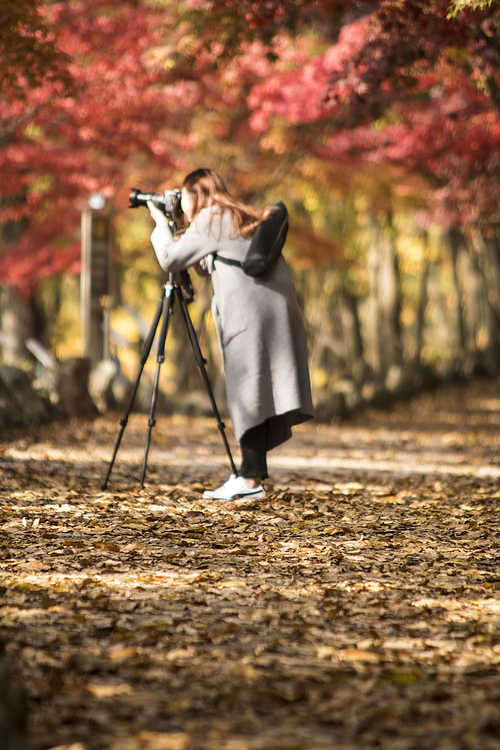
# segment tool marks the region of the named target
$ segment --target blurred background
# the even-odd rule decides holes
[[[3,0],[0,12],[0,314],[0,399],[5,419],[24,372],[32,388],[71,417],[124,407],[137,370],[143,345],[166,279],[157,263],[149,238],[154,225],[147,209],[128,210],[130,187],[159,192],[180,186],[186,173],[202,165],[217,170],[235,195],[258,206],[282,199],[290,210],[290,230],[284,253],[294,274],[306,324],[317,419],[345,417],[365,403],[385,404],[454,378],[497,377],[500,370],[500,262],[498,188],[500,173],[500,3],[402,0],[398,3],[325,0],[235,2],[231,0],[74,0],[63,1]],[[181,317],[173,316],[161,373],[162,412],[204,413],[208,407]],[[217,399],[224,404],[224,379],[210,308],[210,282],[192,274],[197,299],[189,307]],[[136,408],[146,410],[156,353],[153,348]],[[85,406],[72,379],[89,389],[93,403]]]

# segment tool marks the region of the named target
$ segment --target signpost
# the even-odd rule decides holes
[[[109,321],[112,304],[111,262],[112,234],[112,212],[102,195],[92,195],[86,208],[82,211],[81,234],[81,316],[82,338],[82,356],[90,358],[92,365],[110,358],[109,345]]]

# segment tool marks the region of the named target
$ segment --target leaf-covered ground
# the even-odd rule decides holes
[[[295,439],[272,455],[268,498],[255,505],[202,501],[201,490],[226,478],[229,470],[214,421],[161,418],[154,429],[145,490],[139,484],[147,418],[134,415],[127,428],[107,491],[100,490],[119,427],[119,414],[92,423],[57,424],[4,443],[0,455],[1,540],[0,555],[0,630],[29,698],[29,731],[32,750],[69,746],[74,750],[425,750],[498,750],[500,746],[500,484],[500,383],[482,380],[468,387],[451,386],[386,412],[370,412],[343,426],[308,425],[296,431]]]

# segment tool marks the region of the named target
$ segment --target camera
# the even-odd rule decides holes
[[[135,188],[131,188],[129,199],[129,208],[136,208],[140,206],[146,206],[149,200],[167,216],[172,217],[181,213],[181,191],[177,189],[167,190],[163,193],[153,193],[155,192],[144,193],[139,189]]]

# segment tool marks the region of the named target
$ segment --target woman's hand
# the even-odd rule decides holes
[[[152,217],[155,221],[157,225],[163,225],[168,226],[168,221],[165,215],[152,201],[148,201],[147,205],[150,211]]]

